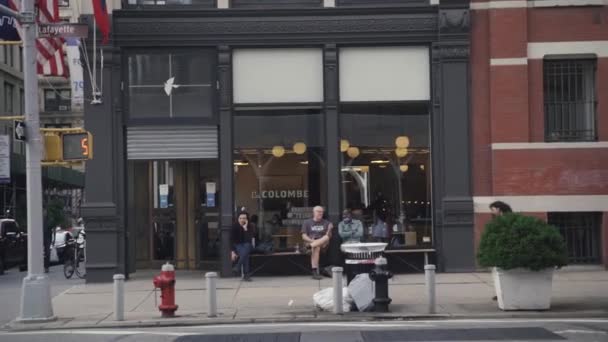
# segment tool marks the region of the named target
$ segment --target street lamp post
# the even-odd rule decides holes
[[[28,247],[28,275],[23,279],[20,315],[17,320],[23,322],[34,322],[47,321],[55,319],[52,306],[49,280],[44,272],[43,259],[43,236],[44,232],[42,218],[41,150],[42,146],[39,119],[38,87],[37,68],[37,54],[36,45],[37,28],[34,4],[35,0],[22,0],[21,12],[18,14],[4,6],[0,6],[0,11],[18,18],[23,29],[23,62],[25,106],[26,140],[26,167],[27,201]]]

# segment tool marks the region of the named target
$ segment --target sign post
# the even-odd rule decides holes
[[[39,118],[37,56],[36,42],[37,30],[35,6],[35,0],[22,0],[22,6],[20,14],[4,6],[0,6],[0,13],[5,13],[19,20],[22,26],[24,91],[25,99],[25,134],[28,138],[26,145],[26,177],[28,244],[28,275],[23,279],[20,309],[20,314],[17,320],[23,322],[43,322],[55,319],[52,306],[49,278],[44,272],[43,255],[45,249],[43,239],[44,230],[43,225],[41,163],[41,154],[42,144]]]

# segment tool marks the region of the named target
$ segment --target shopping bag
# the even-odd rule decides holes
[[[53,246],[51,246],[50,249],[50,262],[53,263],[59,262],[58,254],[56,248]]]

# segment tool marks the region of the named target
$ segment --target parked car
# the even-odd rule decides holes
[[[27,234],[24,230],[20,229],[17,223],[14,219],[2,218],[4,219],[0,219],[0,274],[3,274],[6,269],[15,266],[19,266],[22,271],[27,267]]]

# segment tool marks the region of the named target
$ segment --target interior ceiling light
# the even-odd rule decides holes
[[[405,164],[406,165],[400,165],[399,169],[400,169],[401,172],[407,172],[409,169],[409,165]]]
[[[395,153],[397,157],[401,158],[405,157],[408,153],[408,149],[406,148],[402,148],[398,147],[395,149]]]
[[[307,149],[307,147],[305,143],[301,142],[298,142],[293,145],[293,150],[296,154],[301,155],[305,153]]]
[[[347,152],[348,148],[349,150],[350,145],[349,141],[345,139],[342,139],[340,142],[340,149],[342,153]]]
[[[285,155],[285,150],[283,146],[274,146],[272,149],[272,155],[275,157],[279,158]]]
[[[355,147],[349,147],[347,150],[347,155],[351,158],[353,159],[358,157],[360,153],[360,152],[359,148]]]
[[[409,146],[410,142],[408,137],[406,136],[400,136],[396,138],[395,143],[396,147],[401,148],[406,148]]]
[[[387,160],[372,160],[371,163],[374,164],[387,164],[390,162]]]

